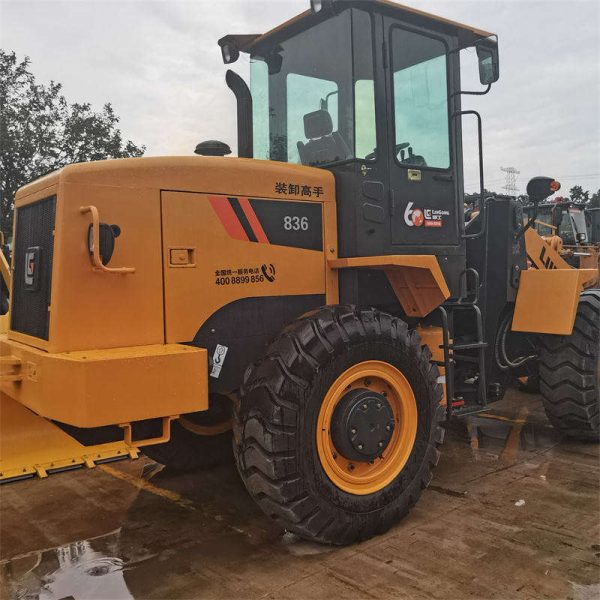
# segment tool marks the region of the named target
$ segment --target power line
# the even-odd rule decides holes
[[[600,179],[600,173],[596,174],[589,174],[555,175],[556,179],[560,181],[563,180],[572,180],[595,179]],[[506,177],[502,177],[498,178],[485,178],[485,185],[487,189],[489,185],[494,185],[506,181]],[[475,187],[479,185],[479,180],[472,180],[470,181],[465,181],[465,188],[470,188]]]

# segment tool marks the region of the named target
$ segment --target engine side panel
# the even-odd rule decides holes
[[[266,219],[259,220],[251,206],[257,199],[179,192],[163,192],[162,197],[166,343],[189,342],[208,318],[224,306],[241,298],[325,294],[325,254],[323,250],[323,224],[321,203],[270,200],[272,211],[281,217],[270,222]],[[275,238],[274,231],[284,230],[284,220],[289,217],[291,221],[288,242],[296,245],[286,246],[269,242]],[[238,203],[247,210],[245,221],[240,218],[233,207]],[[302,231],[302,222],[307,229]],[[296,242],[290,241],[296,235]]]

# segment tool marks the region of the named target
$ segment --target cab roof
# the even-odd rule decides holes
[[[471,46],[478,40],[496,35],[490,32],[451,20],[388,0],[330,0],[331,4],[342,9],[353,8],[358,8],[371,12],[377,12],[394,16],[409,24],[432,27],[442,32],[457,35],[460,48]],[[228,35],[220,39],[218,43],[222,47],[227,44],[234,44],[239,51],[252,54],[259,46],[278,38],[286,38],[322,20],[324,15],[329,16],[329,12],[324,9],[318,13],[307,10],[263,34],[256,34]]]

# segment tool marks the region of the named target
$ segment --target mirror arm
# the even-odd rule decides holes
[[[80,213],[82,214],[91,213],[92,219],[93,250],[92,257],[92,263],[95,269],[103,272],[121,274],[130,274],[135,273],[135,267],[122,267],[114,268],[106,267],[102,262],[99,249],[100,243],[100,224],[99,213],[97,207],[92,205],[80,207]]]
[[[474,95],[479,96],[486,95],[490,90],[492,86],[491,82],[489,85],[488,83],[486,87],[484,90],[480,91],[465,91],[461,90],[452,94],[452,98],[453,97],[457,95]]]

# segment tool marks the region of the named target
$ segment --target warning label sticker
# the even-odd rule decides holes
[[[214,378],[219,378],[225,359],[226,355],[228,351],[228,347],[223,345],[217,344],[215,351],[213,355],[213,364],[210,376]]]

